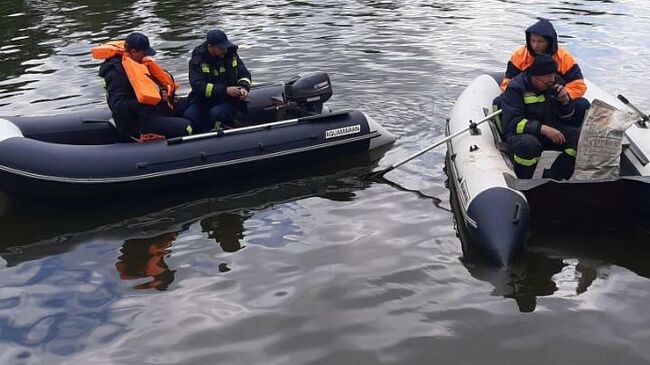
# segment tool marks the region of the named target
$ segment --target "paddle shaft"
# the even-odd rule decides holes
[[[188,136],[178,137],[172,138],[168,140],[168,144],[172,145],[187,142],[212,138],[226,135],[234,133],[239,133],[252,130],[263,129],[269,129],[273,127],[297,123],[299,121],[296,119],[289,120],[269,123],[260,126],[260,125],[217,131]]]
[[[642,118],[642,120],[640,124],[644,124],[644,122],[650,122],[650,117],[641,111],[635,106],[631,103],[630,103],[628,99],[623,96],[624,95],[618,94],[618,99],[635,112]]]
[[[324,120],[330,118],[348,114],[351,112],[347,110],[343,111],[319,114],[315,115],[280,121],[250,126],[205,133],[168,139],[167,142],[170,145],[179,144],[181,143],[218,137],[226,135],[252,131],[256,130],[271,129],[275,127],[286,126],[299,123],[320,120]]]
[[[470,124],[471,125],[446,137],[440,140],[426,148],[414,154],[403,160],[393,164],[383,171],[381,173],[382,175],[402,165],[443,144],[463,134],[471,129],[475,126],[477,126],[502,113],[502,110],[498,110],[493,113],[488,115],[483,119],[478,122]]]

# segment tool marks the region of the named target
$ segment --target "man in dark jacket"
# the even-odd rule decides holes
[[[192,90],[190,94],[190,105],[183,116],[192,121],[194,129],[198,132],[203,132],[222,127],[233,127],[237,110],[245,110],[247,97],[252,83],[250,73],[237,53],[238,46],[229,41],[225,33],[219,29],[208,31],[206,42],[195,48],[189,62],[189,78]]]
[[[535,58],[531,66],[512,80],[501,97],[501,105],[503,112],[504,133],[511,150],[516,173],[519,178],[531,178],[544,148],[561,151],[551,168],[544,171],[543,177],[558,179],[568,179],[572,174],[575,163],[576,149],[581,129],[575,126],[575,102],[571,100],[566,89],[558,83],[559,79],[556,74],[557,64],[551,56],[539,53]]]
[[[520,47],[514,51],[508,63],[506,72],[500,86],[503,91],[511,80],[529,67],[537,54],[546,54],[552,57],[555,61],[558,67],[557,71],[558,75],[564,80],[566,89],[571,100],[575,102],[577,117],[573,119],[578,127],[582,124],[586,110],[591,106],[587,99],[583,98],[587,88],[580,67],[567,49],[559,45],[557,33],[551,22],[546,19],[541,19],[525,30],[526,44]]]
[[[174,117],[166,101],[169,96],[163,90],[162,101],[156,106],[142,104],[138,102],[136,95],[122,64],[122,56],[118,55],[107,59],[100,65],[99,76],[105,79],[108,105],[111,111],[118,130],[125,135],[139,138],[148,134],[162,135],[169,138],[191,134],[191,125],[188,120]],[[141,63],[145,56],[151,56],[156,53],[150,46],[148,38],[140,33],[132,33],[125,39],[125,51],[132,60]]]

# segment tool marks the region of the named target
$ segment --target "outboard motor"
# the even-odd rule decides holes
[[[323,104],[331,97],[333,93],[330,79],[327,73],[321,72],[312,73],[297,75],[285,84],[285,89],[284,93],[287,102],[296,104],[300,116],[320,114],[323,109]]]
[[[314,72],[295,76],[285,83],[273,83],[253,86],[246,105],[246,111],[239,111],[236,120],[243,125],[259,124],[282,120],[297,118],[319,114],[323,112],[324,104],[333,94],[331,82],[326,72]]]

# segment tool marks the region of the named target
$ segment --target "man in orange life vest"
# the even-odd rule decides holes
[[[222,127],[233,127],[237,110],[245,110],[246,102],[251,85],[251,75],[244,63],[239,57],[237,53],[238,46],[229,41],[225,33],[219,29],[215,29],[208,32],[206,41],[194,49],[189,64],[189,79],[192,90],[189,96],[190,105],[183,116],[192,121],[194,129],[198,132],[203,132]]]
[[[147,37],[140,33],[131,33],[124,41],[111,42],[92,49],[92,56],[97,59],[105,59],[99,70],[99,76],[105,79],[107,95],[107,101],[117,127],[123,134],[137,138],[149,134],[163,135],[168,138],[188,135],[193,132],[189,121],[172,115],[174,92],[178,86],[170,75],[165,71],[152,59],[148,57],[154,55],[155,51],[151,48]]]
[[[583,121],[586,110],[589,108],[590,104],[587,99],[583,98],[587,88],[580,68],[567,49],[558,45],[558,36],[551,22],[545,19],[541,19],[531,26],[525,31],[526,39],[526,45],[520,47],[512,54],[507,66],[505,76],[500,86],[502,91],[504,91],[512,79],[530,67],[534,59],[537,54],[548,54],[554,59],[557,65],[557,75],[561,78],[570,100],[574,102],[576,117],[572,119],[575,127],[580,127]],[[495,105],[500,105],[496,100]]]

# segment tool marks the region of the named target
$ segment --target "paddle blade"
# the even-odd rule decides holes
[[[387,169],[383,169],[369,173],[365,174],[361,176],[362,179],[374,181],[379,182],[385,181],[384,174],[385,174],[393,169],[391,168],[385,168]]]

